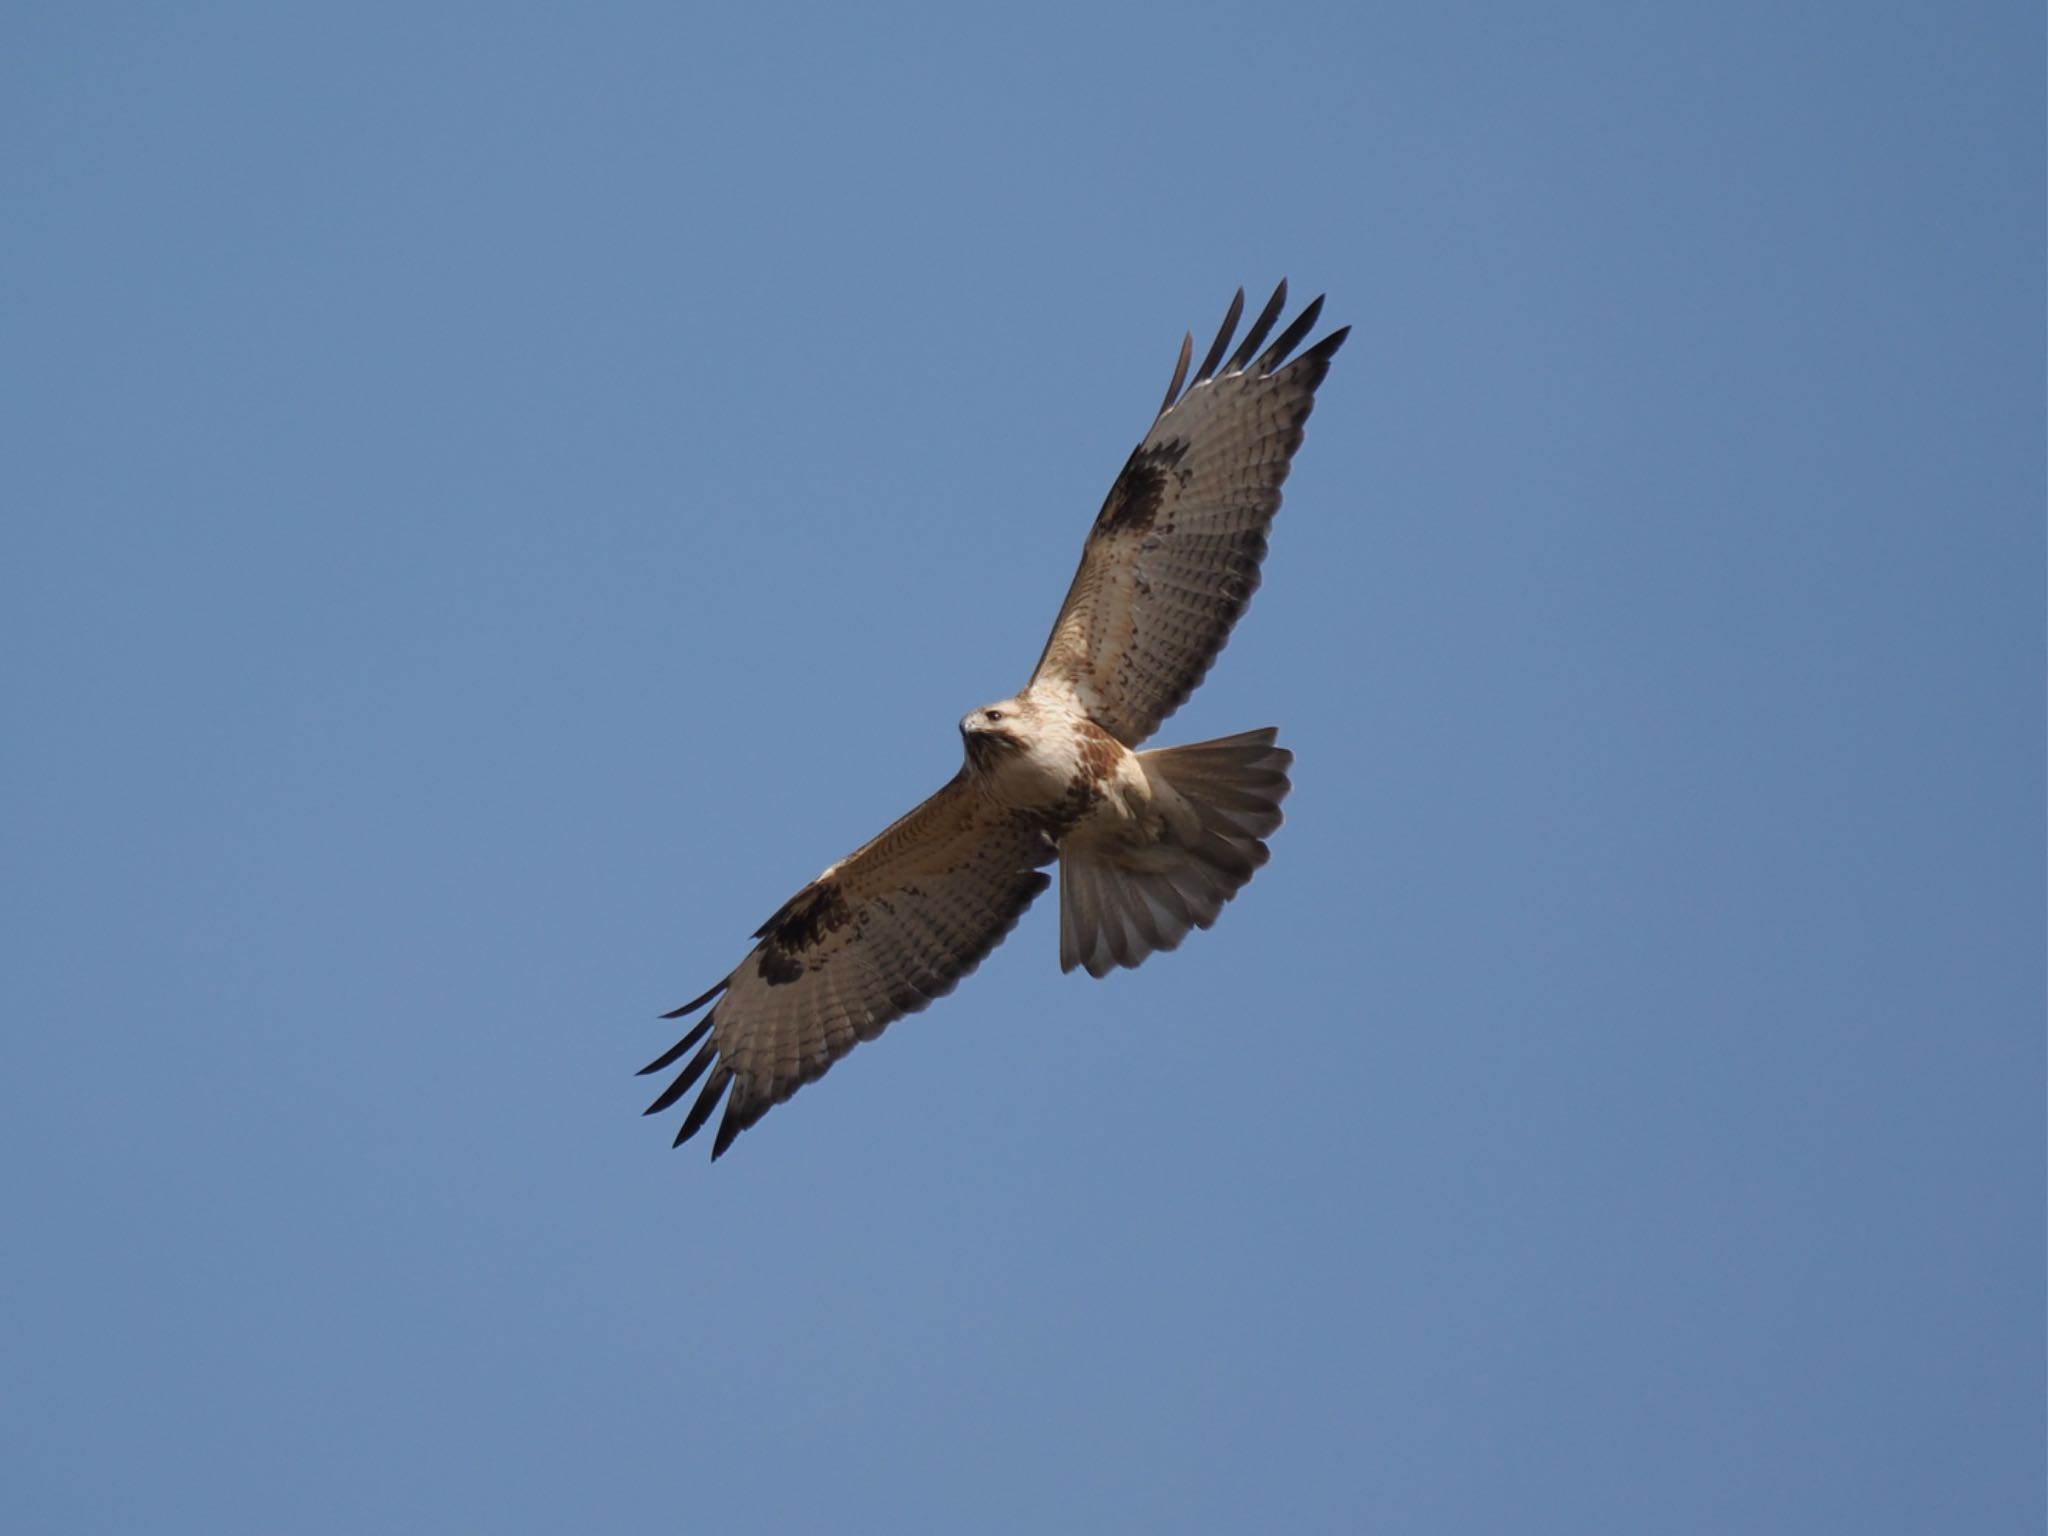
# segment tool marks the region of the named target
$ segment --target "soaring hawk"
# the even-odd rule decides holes
[[[1291,760],[1272,727],[1198,744],[1135,751],[1201,682],[1258,585],[1269,530],[1318,388],[1349,329],[1337,329],[1289,361],[1320,315],[1320,296],[1263,349],[1287,302],[1284,280],[1228,359],[1223,359],[1244,309],[1241,289],[1191,381],[1192,335],[1184,340],[1160,414],[1113,484],[1087,538],[1078,570],[1035,671],[1022,692],[963,717],[964,766],[948,784],[869,843],[821,872],[756,931],[757,945],[731,973],[668,1019],[712,1005],[700,1022],[642,1073],[665,1071],[696,1049],[646,1113],[666,1111],[703,1079],[674,1144],[696,1135],[730,1089],[711,1155],[862,1042],[947,993],[999,943],[1060,866],[1061,966],[1099,977],[1179,944],[1191,927],[1206,928],[1269,856],[1264,840],[1279,827]]]

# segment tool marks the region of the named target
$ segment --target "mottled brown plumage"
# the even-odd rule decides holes
[[[757,947],[723,981],[667,1017],[710,1011],[643,1073],[684,1066],[647,1112],[666,1111],[702,1080],[675,1144],[693,1137],[726,1100],[711,1155],[861,1042],[948,992],[1001,940],[1050,880],[1043,867],[1061,861],[1061,966],[1100,975],[1177,945],[1192,927],[1206,928],[1267,857],[1265,840],[1278,827],[1291,759],[1270,729],[1183,747],[1133,751],[1200,683],[1256,589],[1270,525],[1317,388],[1349,329],[1335,331],[1289,362],[1321,311],[1319,297],[1261,353],[1287,299],[1284,282],[1219,372],[1244,305],[1241,289],[1191,383],[1192,337],[1183,343],[1161,413],[1114,483],[1091,529],[1078,570],[1031,681],[1018,696],[970,713],[961,723],[966,761],[959,775],[930,799],[805,887],[756,931]]]
[[[1131,747],[1143,741],[1191,694],[1208,670],[1257,587],[1269,529],[1318,387],[1349,328],[1334,331],[1289,364],[1284,361],[1321,313],[1318,297],[1256,362],[1250,359],[1286,304],[1283,282],[1222,375],[1212,373],[1243,307],[1240,291],[1209,354],[1185,393],[1173,393],[1143,443],[1134,451],[1106,500],[1032,682],[1070,685],[1090,718]]]

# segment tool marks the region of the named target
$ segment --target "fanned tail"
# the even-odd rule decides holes
[[[1287,772],[1293,754],[1276,745],[1277,730],[1269,728],[1211,741],[1138,753],[1138,759],[1159,797],[1192,813],[1170,818],[1163,840],[1148,846],[1069,842],[1060,859],[1062,970],[1080,967],[1099,978],[1116,966],[1135,967],[1154,951],[1175,949],[1192,926],[1206,929],[1269,856],[1265,841],[1283,822],[1280,804],[1291,787]]]

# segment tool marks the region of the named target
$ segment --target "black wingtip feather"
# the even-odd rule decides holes
[[[1328,373],[1333,358],[1350,333],[1351,327],[1344,326],[1325,337],[1287,366],[1290,377],[1299,377],[1312,392]]]
[[[759,1122],[774,1105],[789,1097],[796,1090],[791,1087],[771,1095],[747,1093],[738,1088],[727,1102],[713,1145],[712,1158],[714,1162],[729,1148],[738,1135]]]
[[[1192,332],[1185,334],[1174,372],[1159,413],[1161,416],[1175,404],[1185,380],[1191,358],[1192,342]]]
[[[1227,349],[1243,311],[1246,293],[1240,286],[1234,295],[1218,333],[1193,380],[1198,383],[1213,377],[1215,368]]]
[[[1278,368],[1313,326],[1319,317],[1324,303],[1324,296],[1318,295],[1266,350],[1252,367],[1254,374],[1268,374]]]
[[[642,1113],[648,1116],[665,1111],[681,1098],[710,1065],[717,1055],[718,1044],[715,1040],[705,1042],[703,1047],[678,1076]]]
[[[670,1012],[660,1015],[665,1019],[681,1018],[710,1002],[729,986],[732,977],[728,976],[702,995]]]
[[[713,1071],[693,1104],[671,1146],[679,1147],[697,1133],[707,1121],[732,1080],[732,1072],[722,1061]]]
[[[663,1070],[672,1065],[687,1050],[698,1042],[712,1026],[716,1015],[715,1011],[694,1027],[673,1047],[655,1060],[639,1070],[636,1075],[646,1075]]]
[[[720,1124],[712,1149],[711,1160],[715,1163],[725,1152],[742,1129],[753,1122],[751,1117],[743,1123],[735,1116],[733,1105],[729,1104]]]
[[[1225,367],[1226,372],[1240,372],[1256,353],[1285,307],[1288,284],[1283,277],[1271,298]]]

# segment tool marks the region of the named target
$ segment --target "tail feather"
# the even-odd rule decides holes
[[[1286,773],[1293,754],[1276,745],[1276,730],[1270,728],[1212,741],[1137,754],[1157,797],[1168,809],[1167,829],[1160,841],[1145,846],[1103,842],[1066,845],[1061,858],[1061,961],[1064,971],[1080,967],[1099,978],[1118,965],[1134,967],[1154,951],[1175,949],[1192,927],[1211,927],[1225,905],[1269,857],[1265,841],[1282,823],[1280,804],[1291,787]]]

